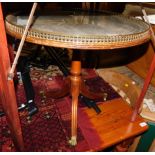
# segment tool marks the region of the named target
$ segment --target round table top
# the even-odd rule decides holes
[[[121,15],[111,14],[103,12],[97,12],[71,11],[61,12],[52,12],[49,14],[39,14],[34,16],[32,24],[27,36],[26,40],[29,42],[44,45],[57,47],[77,49],[108,49],[121,48],[133,46],[141,44],[149,40],[150,39],[149,28],[148,24],[140,20],[133,18]],[[28,17],[29,16],[23,15],[16,15],[11,14],[6,17],[6,29],[9,34],[17,38],[21,39]]]

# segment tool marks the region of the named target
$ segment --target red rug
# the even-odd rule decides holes
[[[40,94],[46,94],[46,92],[51,90],[62,86],[63,82],[63,77],[59,73],[53,76],[52,73],[41,70],[34,68],[31,72],[31,76],[33,81],[33,85],[35,90],[35,101],[40,111],[31,118],[27,117],[27,111],[20,112],[20,117],[23,135],[26,151],[36,152],[39,151],[45,151],[43,152],[49,151],[53,152],[64,151],[62,152],[70,151],[68,152],[75,151],[87,151],[94,148],[98,146],[100,142],[100,140],[94,129],[92,128],[87,115],[83,112],[83,108],[85,108],[84,103],[79,103],[78,116],[78,140],[77,138],[78,143],[76,147],[72,147],[67,144],[70,138],[71,114],[71,99],[69,95],[61,99],[55,100],[51,98],[47,98]],[[97,76],[94,70],[83,70],[83,74],[87,80],[86,83],[92,91],[99,92],[105,90],[108,95],[107,100],[110,100],[119,97],[119,96],[104,80]],[[0,151],[16,151],[16,150],[13,144],[7,124],[5,116],[0,118]],[[24,92],[22,84],[19,84],[17,91],[17,97],[18,103],[25,102]]]

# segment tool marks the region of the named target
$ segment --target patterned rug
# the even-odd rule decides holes
[[[39,112],[30,118],[28,115],[26,110],[20,112],[20,117],[23,135],[25,147],[27,152],[35,152],[42,151],[47,152],[45,151],[57,152],[61,151],[65,152],[80,151],[87,151],[94,148],[99,142],[98,136],[93,128],[92,128],[87,115],[84,113],[83,109],[86,108],[84,103],[80,102],[78,110],[78,140],[77,138],[78,143],[76,147],[71,147],[68,143],[70,137],[71,127],[70,129],[71,123],[71,97],[69,96],[59,99],[47,98],[45,94],[53,89],[61,89],[62,84],[64,79],[61,73],[57,67],[53,66],[49,66],[47,70],[40,69],[35,67],[31,69],[31,76],[33,84],[35,91],[35,102],[39,108]],[[82,75],[85,77],[87,86],[93,91],[97,93],[98,92],[103,92],[104,89],[108,95],[107,100],[111,100],[120,96],[111,88],[109,84],[105,82],[102,78],[98,77],[94,70],[91,69],[82,71]],[[13,152],[16,151],[12,141],[6,120],[5,116],[1,117],[0,118],[0,135],[0,151],[4,152],[5,151]],[[18,103],[22,103],[26,101],[23,86],[21,82],[18,86],[16,91]],[[93,141],[88,141],[87,137],[93,137]],[[82,132],[85,130],[86,132]]]

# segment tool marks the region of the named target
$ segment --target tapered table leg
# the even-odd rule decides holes
[[[0,101],[3,107],[4,111],[5,112],[9,128],[11,132],[11,135],[13,139],[14,144],[18,152],[19,151],[24,151],[24,143],[22,133],[19,116],[18,114],[16,97],[15,93],[14,84],[13,80],[9,80],[7,79],[8,71],[10,67],[10,61],[8,48],[6,35],[5,30],[4,22],[3,17],[2,6],[0,2],[0,26],[1,30],[0,39]]]
[[[72,61],[71,68],[71,77],[70,75],[71,83],[71,91],[72,101],[72,105],[71,122],[71,137],[70,142],[69,140],[70,145],[75,146],[77,143],[77,113],[78,101],[78,97],[80,92],[81,78],[80,73],[81,75],[81,61]]]

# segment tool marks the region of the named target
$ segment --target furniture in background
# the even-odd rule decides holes
[[[127,68],[128,67],[132,70],[137,74],[143,78],[145,79],[146,76],[148,72],[154,53],[154,50],[150,42],[149,45],[149,46],[145,53],[140,57],[136,60],[128,64],[127,63]],[[140,5],[136,3],[129,3],[128,5],[127,3],[125,9],[123,13],[124,15],[136,17],[136,16],[141,17],[143,16]],[[155,31],[155,25],[154,27],[155,21],[155,10],[154,8],[155,4],[153,3],[143,3],[143,5],[146,11],[147,15],[149,15],[150,22],[152,25],[153,30]],[[152,85],[155,86],[155,75],[154,73],[151,82]],[[133,51],[136,52],[136,50]]]
[[[123,74],[119,73],[120,72],[116,69],[112,69],[112,68],[110,69],[98,69],[97,72],[99,75],[101,77],[107,81],[121,96],[130,106],[134,107],[134,105],[137,99],[140,94],[140,88],[135,81],[134,81],[128,77]],[[142,115],[146,122],[148,122],[149,129],[143,134],[135,138],[134,141],[131,142],[129,147],[128,149],[124,148],[124,150],[131,152],[136,152],[134,151],[140,152],[155,151],[155,145],[154,141],[155,137],[155,121],[154,116],[155,118],[155,113],[151,112],[148,107],[143,107],[141,113],[141,117]]]

